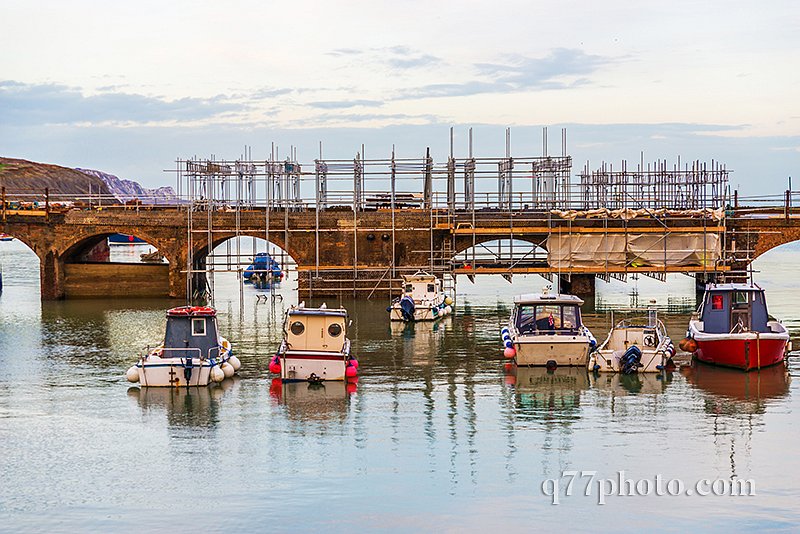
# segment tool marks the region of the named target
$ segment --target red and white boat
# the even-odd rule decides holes
[[[708,363],[741,369],[747,371],[777,364],[784,360],[789,343],[789,333],[783,324],[768,314],[764,290],[756,284],[734,283],[707,284],[701,308],[691,318],[686,340],[682,342],[683,348],[693,353],[697,360]]]

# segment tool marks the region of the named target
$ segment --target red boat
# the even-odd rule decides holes
[[[768,315],[764,290],[756,284],[707,284],[702,304],[689,323],[688,340],[683,340],[698,361],[741,369],[747,371],[777,364],[784,360],[789,340],[789,333],[782,323]]]

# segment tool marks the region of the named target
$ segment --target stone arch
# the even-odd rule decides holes
[[[119,228],[109,229],[108,231],[100,232],[88,230],[76,232],[69,241],[63,241],[64,247],[60,254],[61,261],[65,262],[69,262],[75,258],[77,254],[88,247],[93,246],[112,235],[119,233],[128,235],[132,235],[145,241],[160,251],[171,265],[180,258],[176,258],[174,240],[166,237],[153,234],[145,230],[138,228]]]

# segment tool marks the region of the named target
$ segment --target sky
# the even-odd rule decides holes
[[[313,161],[322,146],[325,158],[352,158],[364,143],[368,157],[389,156],[393,145],[401,156],[422,156],[428,146],[438,161],[448,156],[450,127],[455,129],[455,156],[466,156],[468,128],[473,127],[476,156],[503,156],[506,127],[511,128],[512,156],[541,156],[543,127],[548,126],[550,153],[560,153],[560,129],[566,128],[574,175],[588,165],[657,159],[719,161],[732,170],[731,184],[745,195],[782,194],[791,175],[800,181],[800,7],[796,1],[557,1],[305,1],[72,1],[0,0],[0,155],[75,167],[94,168],[151,186],[171,184],[175,159],[196,156],[236,159],[248,145],[254,158],[267,159],[274,142],[282,156],[294,145],[300,161]]]

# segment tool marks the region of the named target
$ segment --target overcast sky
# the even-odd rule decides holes
[[[351,157],[366,143],[368,156],[387,155],[393,143],[401,155],[422,155],[429,145],[440,160],[449,148],[448,127],[456,126],[456,155],[466,155],[466,128],[475,126],[475,150],[480,155],[503,155],[505,126],[512,127],[512,153],[518,157],[541,154],[541,126],[550,126],[550,147],[559,150],[560,128],[566,126],[577,173],[588,159],[593,168],[606,161],[668,158],[718,160],[734,170],[731,182],[747,193],[781,193],[790,175],[800,176],[800,7],[797,1],[557,1],[362,1],[222,2],[142,1],[137,2],[0,0],[0,155],[98,169],[151,186],[172,182],[164,172],[180,156],[238,158],[244,145],[252,146],[254,158],[266,158],[272,141],[284,152],[293,143],[302,162],[315,159],[322,141],[326,157]]]

